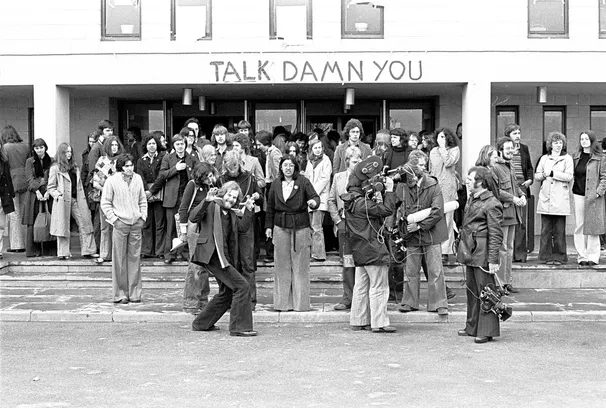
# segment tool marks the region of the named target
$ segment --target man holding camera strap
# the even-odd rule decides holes
[[[458,336],[475,336],[475,343],[485,343],[500,335],[499,317],[495,313],[482,311],[481,292],[489,284],[495,284],[494,276],[499,270],[499,251],[503,238],[501,223],[503,219],[503,207],[500,201],[494,196],[499,192],[494,184],[492,171],[484,167],[474,167],[469,170],[466,183],[469,195],[464,218],[457,257],[457,261],[466,266],[467,306],[467,318],[465,328],[458,331]]]
[[[428,288],[427,311],[436,312],[440,315],[448,315],[448,306],[445,281],[443,270],[441,245],[448,237],[444,212],[444,201],[441,189],[436,178],[426,173],[427,161],[427,155],[418,149],[410,153],[405,169],[404,182],[398,184],[396,195],[401,205],[398,211],[398,224],[402,226],[400,231],[406,243],[408,256],[406,261],[405,272],[406,277],[404,295],[399,311],[405,313],[419,310],[420,280],[421,263],[424,254],[427,260]],[[413,222],[401,224],[399,221],[411,214],[427,208],[431,209],[429,216],[418,223]]]

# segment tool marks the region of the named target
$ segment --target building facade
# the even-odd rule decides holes
[[[281,125],[293,131],[308,131],[317,126],[339,130],[351,116],[361,119],[366,133],[373,134],[381,128],[400,127],[415,131],[463,125],[462,169],[472,166],[482,145],[495,142],[508,122],[521,124],[523,142],[529,145],[533,161],[539,160],[547,134],[555,129],[569,136],[569,151],[577,149],[579,132],[591,128],[603,138],[606,134],[606,80],[600,67],[606,66],[606,1],[602,0],[375,0],[23,0],[0,2],[0,125],[13,124],[24,138],[43,137],[52,153],[63,140],[73,144],[78,157],[98,120],[108,118],[116,124],[119,135],[132,125],[146,132],[154,130],[177,133],[187,117],[197,116],[207,134],[218,121],[229,126],[247,118],[257,131]],[[183,101],[184,89],[192,89],[191,101]]]

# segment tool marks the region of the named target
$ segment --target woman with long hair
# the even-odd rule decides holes
[[[305,176],[309,179],[316,192],[320,198],[320,205],[314,208],[309,208],[312,233],[312,241],[311,256],[314,261],[322,261],[326,260],[325,242],[323,228],[324,215],[328,210],[328,199],[332,169],[332,165],[328,157],[324,152],[324,146],[320,139],[313,139],[309,145],[310,153],[305,172]]]
[[[13,198],[15,194],[13,188],[8,161],[6,153],[3,149],[0,149],[0,259],[3,259],[4,241],[3,243],[4,235],[4,231],[7,226],[7,215],[11,214],[14,210],[14,203]]]
[[[459,185],[459,180],[456,173],[456,165],[460,158],[460,150],[457,137],[449,128],[442,128],[437,131],[437,146],[432,149],[429,155],[429,160],[430,174],[438,179],[438,183],[442,191],[444,202],[452,201],[456,201],[458,197],[457,192]],[[453,219],[454,221],[454,212],[450,212],[445,215],[447,225],[448,239],[442,243],[442,249],[443,259],[447,265],[450,263],[449,256],[453,254],[454,232]]]
[[[579,134],[579,150],[573,155],[574,169],[574,180],[572,189],[575,207],[575,217],[574,244],[578,254],[578,265],[583,266],[593,266],[599,264],[600,252],[600,235],[606,233],[606,226],[605,201],[604,196],[606,192],[606,161],[600,145],[594,132],[586,129]]]
[[[16,129],[10,125],[6,125],[2,130],[0,134],[0,142],[6,154],[15,195],[14,200],[15,211],[8,216],[10,227],[10,247],[9,252],[24,252],[26,244],[26,229],[22,223],[22,213],[23,215],[28,186],[25,174],[25,163],[29,155],[30,151],[27,143],[23,141]]]
[[[112,135],[104,140],[102,153],[97,162],[95,168],[95,173],[93,177],[93,187],[95,191],[95,201],[100,202],[103,189],[106,179],[116,172],[115,161],[124,151],[123,146],[117,136]],[[101,263],[111,259],[112,249],[112,225],[106,221],[108,220],[100,210],[99,213],[101,229],[100,255],[96,262]]]
[[[550,265],[560,265],[568,261],[566,249],[566,238],[565,234],[566,218],[572,211],[572,183],[574,179],[574,162],[571,156],[566,153],[566,137],[560,132],[551,132],[546,142],[547,154],[543,155],[539,161],[535,174],[535,180],[541,183],[536,213],[541,214],[541,234],[540,247],[538,259]]]
[[[46,211],[52,212],[52,200],[49,200],[50,196],[48,189],[48,183],[50,168],[52,164],[52,158],[47,154],[48,147],[46,142],[40,138],[33,141],[31,157],[27,159],[25,168],[28,185],[28,189],[26,197],[22,223],[27,226],[26,243],[26,257],[34,257],[44,255],[51,255],[56,252],[56,243],[52,242],[48,242],[40,243],[34,242],[34,223],[43,203],[46,204]]]
[[[267,212],[265,222],[267,239],[273,239],[275,264],[274,265],[274,310],[279,311],[310,311],[310,284],[309,275],[311,238],[308,208],[314,209],[320,206],[320,198],[310,181],[305,176],[299,176],[299,169],[296,160],[290,155],[285,155],[279,162],[279,177],[272,182],[268,195]]]
[[[147,214],[147,218],[142,230],[142,239],[141,258],[150,258],[155,257],[162,258],[164,254],[165,238],[165,212],[160,194],[153,196],[149,190],[158,177],[162,160],[166,152],[162,147],[158,133],[152,132],[144,139],[143,146],[145,153],[137,162],[137,173],[142,177],[146,192],[146,197],[148,201]]]
[[[286,154],[289,154],[295,157],[301,169],[307,169],[307,154],[303,154],[300,145],[296,142],[288,142],[286,145]]]
[[[93,258],[98,257],[97,250],[93,234],[93,227],[85,196],[79,167],[73,157],[73,149],[68,143],[61,143],[56,150],[55,162],[50,166],[48,182],[48,191],[54,200],[51,218],[50,233],[57,237],[57,254],[61,260],[71,258],[70,247],[70,221],[73,216],[78,228],[80,237],[81,253],[82,257]]]
[[[216,164],[217,157],[217,153],[215,147],[209,144],[207,144],[202,147],[200,154],[200,161],[208,163],[216,169],[217,169]]]

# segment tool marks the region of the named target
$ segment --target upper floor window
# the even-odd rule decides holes
[[[342,0],[342,38],[384,38],[384,6],[377,0]]]
[[[212,39],[212,0],[171,0],[171,40],[188,41],[207,40]]]
[[[568,0],[528,0],[528,33],[529,37],[568,37]]]
[[[103,39],[141,39],[141,4],[140,0],[102,0],[102,22],[101,26]]]
[[[270,39],[283,39],[288,41],[299,40],[312,39],[312,0],[270,0]]]
[[[599,0],[599,34],[600,38],[606,38],[606,0]]]

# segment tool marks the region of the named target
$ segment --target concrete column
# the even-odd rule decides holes
[[[34,122],[35,134],[37,138],[42,138],[47,142],[49,155],[54,156],[57,146],[63,142],[69,142],[70,138],[70,93],[68,88],[63,87],[52,84],[45,83],[34,85]]]
[[[468,169],[474,166],[482,147],[491,143],[491,133],[490,129],[491,119],[491,82],[469,82],[463,86],[462,101],[463,147],[461,152],[463,179],[465,179]]]

